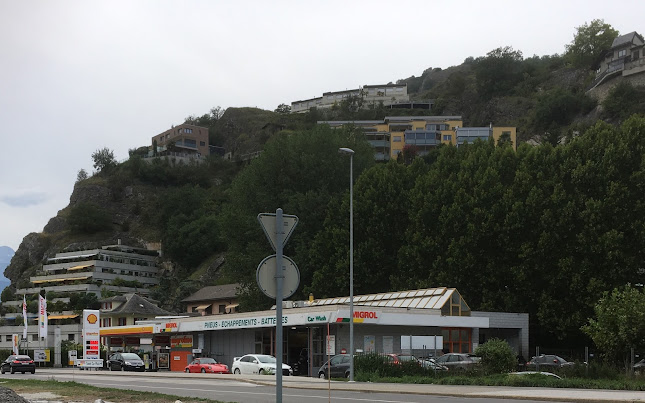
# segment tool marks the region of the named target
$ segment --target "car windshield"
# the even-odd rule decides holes
[[[131,353],[123,353],[122,356],[124,360],[140,360],[140,358],[137,354]]]
[[[217,364],[217,363],[214,359],[210,358],[202,358],[201,360],[200,358],[200,363],[203,364]]]
[[[14,359],[18,361],[31,361],[31,358],[28,356],[16,356]]]
[[[276,358],[272,356],[264,355],[260,355],[256,357],[259,359],[258,360],[262,363],[276,363]]]

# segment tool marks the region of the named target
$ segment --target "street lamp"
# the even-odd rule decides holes
[[[354,322],[353,318],[354,314],[353,293],[353,160],[354,150],[347,148],[339,148],[339,153],[351,156],[350,157],[350,242],[349,246],[350,256],[349,254],[350,262],[350,318],[350,370],[350,376],[349,381],[354,382]]]

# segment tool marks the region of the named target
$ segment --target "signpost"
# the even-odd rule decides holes
[[[85,309],[83,312],[83,360],[77,360],[77,366],[83,368],[103,368],[103,361],[100,357],[100,311],[96,310],[91,310]]]
[[[296,265],[291,259],[283,255],[283,248],[298,222],[298,217],[291,215],[284,215],[282,209],[278,208],[275,214],[267,213],[258,213],[258,220],[276,254],[267,257],[259,264],[256,274],[258,285],[265,295],[276,299],[276,403],[282,403],[282,378],[283,344],[282,308],[283,299],[293,295],[299,284],[299,273]]]

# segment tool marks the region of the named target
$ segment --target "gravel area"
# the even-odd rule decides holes
[[[31,403],[26,399],[18,395],[12,390],[4,387],[0,387],[0,402],[7,403]]]

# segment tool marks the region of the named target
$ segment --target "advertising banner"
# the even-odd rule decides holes
[[[50,360],[50,350],[46,349],[42,349],[40,350],[34,350],[34,362],[49,362]]]
[[[45,298],[41,295],[39,295],[39,317],[38,315],[39,321],[39,337],[43,338],[47,338],[48,325],[47,310],[47,303]]]
[[[24,294],[23,297],[22,311],[23,319],[23,327],[24,325],[23,332],[23,339],[27,340],[27,310],[26,297]]]
[[[12,346],[14,356],[19,354],[19,335],[17,334],[13,334],[12,337]]]
[[[171,348],[192,348],[193,346],[193,336],[191,335],[184,335],[182,336],[172,336],[170,341],[171,343]]]

